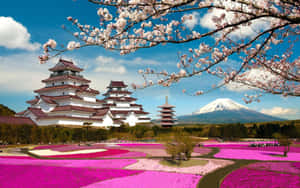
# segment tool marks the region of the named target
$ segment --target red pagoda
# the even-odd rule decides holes
[[[161,117],[160,122],[161,126],[164,127],[171,127],[175,124],[176,120],[173,108],[175,108],[175,106],[168,104],[168,98],[166,95],[166,100],[165,104],[164,104],[160,106],[157,107],[160,108],[161,108],[160,113],[159,117],[160,116]]]

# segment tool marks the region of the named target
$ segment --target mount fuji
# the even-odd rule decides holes
[[[230,99],[226,98],[220,98],[206,105],[195,112],[191,115],[179,116],[178,119],[178,123],[210,123],[215,124],[236,123],[245,123],[256,122],[277,121],[281,121],[285,119],[283,119],[264,114],[250,109]]]

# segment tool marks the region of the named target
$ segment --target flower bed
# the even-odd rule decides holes
[[[142,171],[133,170],[115,169],[95,169],[66,167],[48,166],[17,165],[12,165],[0,164],[0,187],[8,187],[12,188],[16,187],[47,188],[60,187],[69,188],[80,187],[88,185],[97,182],[105,180],[119,177],[123,177],[144,172]]]
[[[147,155],[148,154],[141,152],[130,151],[126,153],[117,154],[115,155],[104,156],[101,158],[131,158],[146,157]]]
[[[245,168],[241,168],[233,172],[227,176],[225,178],[221,184],[220,188],[277,188],[281,187],[288,188],[299,188],[300,186],[300,182],[299,177],[298,175],[290,174],[285,174],[276,172],[259,170]]]
[[[209,145],[205,145],[205,147],[217,147],[221,149],[240,149],[253,150],[268,151],[283,152],[284,150],[284,146],[274,146],[256,147],[250,147],[249,145],[237,144],[207,144]],[[290,146],[290,152],[296,152],[300,153],[300,147],[296,147]]]
[[[300,174],[300,169],[297,169],[294,165],[293,167],[293,163],[289,162],[257,162],[259,163],[254,163],[247,166],[247,168],[255,169],[260,170],[276,171],[278,172],[287,173]]]
[[[123,143],[125,144],[118,144],[119,146],[126,147],[141,148],[148,148],[159,149],[163,149],[165,148],[163,144],[151,143],[125,143],[127,144]]]
[[[190,174],[168,173],[168,172],[146,171],[144,172],[120,178],[116,178],[109,180],[107,180],[85,186],[84,188],[99,188],[97,187],[106,188],[161,188],[196,188],[197,184],[201,178],[202,176]]]
[[[159,163],[159,160],[151,159],[138,159],[138,162],[133,164],[126,167],[126,169],[148,170],[157,171],[162,171],[171,172],[184,173],[197,174],[204,175],[219,168],[224,167],[233,163],[234,162],[226,160],[208,159],[198,159],[201,160],[208,160],[207,164],[202,166],[182,167],[179,168],[166,166]]]
[[[264,160],[262,161],[269,160],[288,161],[298,161],[300,158],[300,153],[290,152],[287,154],[287,158],[282,156],[283,152],[279,152],[271,151],[273,152],[267,151],[255,150],[235,149],[221,149],[219,153],[215,154],[214,157],[219,158],[236,159],[240,159],[259,160]]]
[[[21,165],[32,165],[37,166],[35,165],[52,166],[62,166],[67,167],[94,168],[123,168],[129,165],[136,163],[138,161],[135,159],[114,159],[94,160],[61,160],[41,159],[34,159],[36,158],[28,159],[8,158],[0,158],[0,164]]]
[[[123,154],[129,152],[128,150],[113,149],[109,149],[99,152],[87,153],[86,154],[87,150],[81,150],[76,152],[80,152],[77,154],[65,154],[51,155],[47,155],[47,151],[43,157],[52,158],[86,158],[97,158],[107,156],[112,156],[112,159],[114,155],[116,155]],[[104,149],[100,149],[98,150],[102,150]],[[32,153],[34,151],[33,149]]]

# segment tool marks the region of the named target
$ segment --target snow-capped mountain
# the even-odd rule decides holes
[[[193,113],[194,114],[200,114],[212,112],[216,111],[233,110],[248,109],[247,107],[240,104],[228,98],[219,98],[212,102],[199,109],[199,110]]]
[[[180,123],[213,123],[217,124],[228,123],[239,123],[237,122],[243,123],[254,122],[275,121],[279,121],[283,120],[283,119],[267,115],[250,109],[230,99],[226,98],[220,98],[206,105],[195,112],[191,115],[179,116],[177,121]]]

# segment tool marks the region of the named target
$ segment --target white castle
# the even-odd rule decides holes
[[[26,109],[26,110],[16,114],[16,116],[27,117],[31,118],[37,125],[45,126],[48,125],[88,125],[100,127],[120,126],[122,124],[128,124],[129,126],[133,126],[139,123],[147,123],[151,120],[147,115],[148,113],[143,111],[142,105],[135,104],[136,99],[131,97],[132,93],[127,90],[127,85],[125,85],[123,81],[111,81],[107,91],[104,95],[106,97],[102,100],[95,98],[100,92],[89,87],[90,80],[85,79],[80,73],[84,70],[76,66],[73,62],[61,59],[54,67],[49,69],[51,72],[50,77],[42,81],[46,87],[33,91],[38,94],[35,99],[27,101],[31,106]]]

